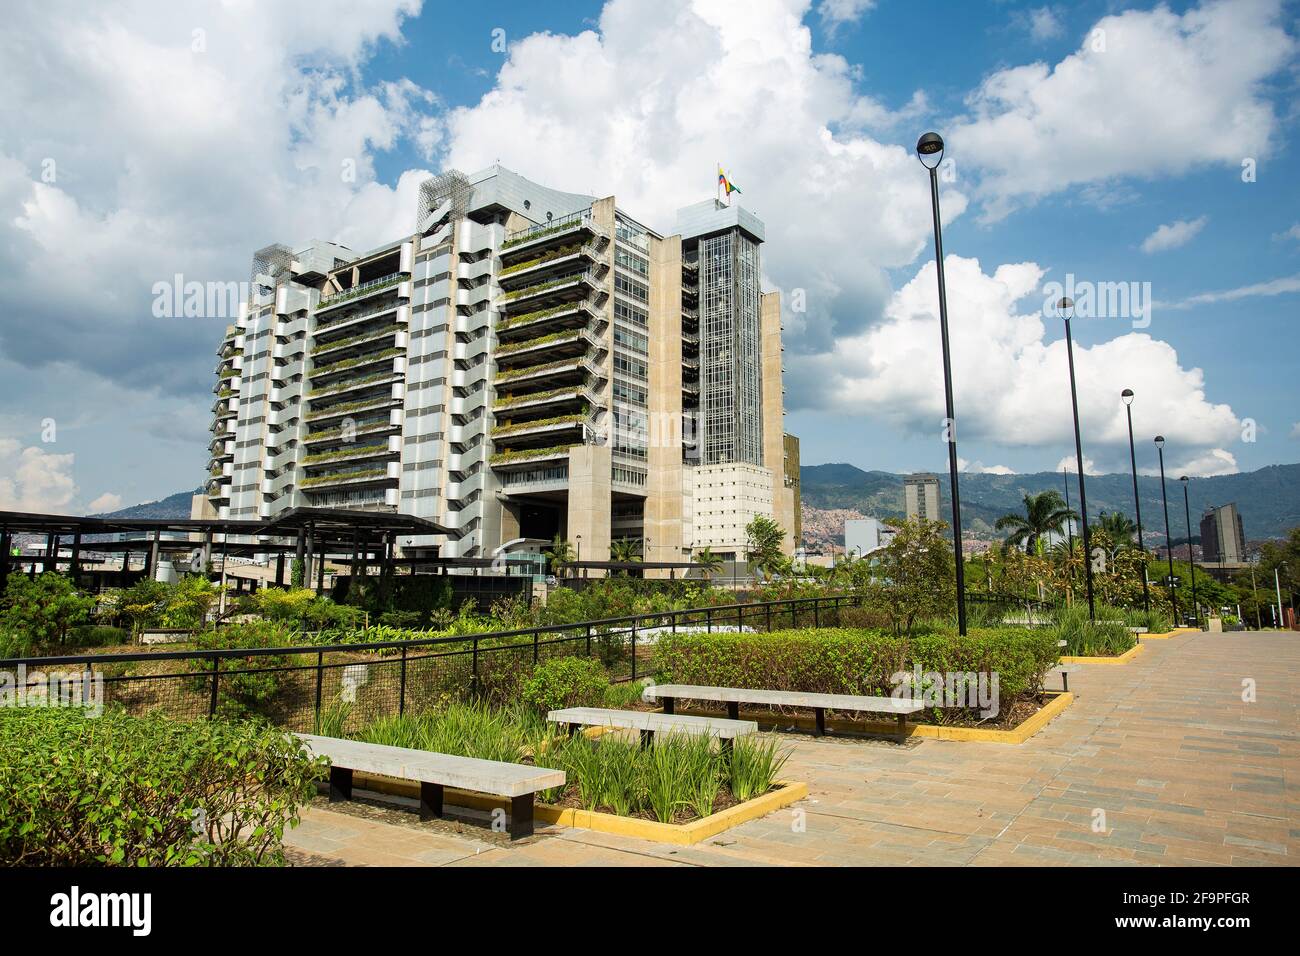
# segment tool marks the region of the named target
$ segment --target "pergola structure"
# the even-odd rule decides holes
[[[277,559],[276,583],[283,585],[285,554],[303,562],[305,582],[315,573],[318,591],[323,588],[325,558],[329,555],[345,555],[357,575],[376,562],[384,575],[390,573],[400,559],[414,574],[418,567],[431,564],[445,568],[461,562],[442,562],[435,556],[406,559],[396,557],[396,537],[438,534],[455,536],[457,532],[426,519],[396,513],[299,507],[267,520],[137,518],[91,517],[0,511],[0,594],[4,590],[11,567],[27,565],[33,573],[37,564],[54,567],[65,561],[73,574],[81,570],[83,550],[125,553],[124,569],[131,553],[141,551],[145,554],[145,576],[153,572],[162,551],[200,551],[205,568],[217,549],[225,557],[275,553]],[[14,534],[44,535],[46,544],[42,555],[12,555]],[[71,538],[70,558],[61,558],[61,542]],[[89,540],[90,538],[123,535],[121,540]],[[188,535],[183,539],[161,537],[164,533]]]

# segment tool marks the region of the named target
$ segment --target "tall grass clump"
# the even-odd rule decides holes
[[[1135,646],[1136,640],[1123,617],[1112,609],[1109,617],[1105,608],[1099,609],[1101,613],[1096,621],[1090,621],[1087,606],[1075,605],[1059,609],[1055,614],[1053,631],[1055,639],[1066,641],[1064,652],[1067,656],[1119,656]]]

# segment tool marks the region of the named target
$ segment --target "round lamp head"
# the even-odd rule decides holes
[[[934,169],[942,160],[944,149],[944,142],[938,133],[932,131],[924,134],[917,140],[916,151],[919,159],[928,169]]]
[[[1132,389],[1126,388],[1121,393],[1121,397],[1126,405],[1131,405],[1134,398],[1134,393]]]
[[[1155,436],[1154,442],[1158,449],[1162,449],[1165,443],[1165,439],[1162,435]]]
[[[1190,481],[1189,480],[1188,476],[1184,475],[1179,478],[1179,481],[1185,483],[1185,484]]]
[[[1074,300],[1069,297],[1063,297],[1057,301],[1055,305],[1057,316],[1068,321],[1071,317],[1074,307]]]

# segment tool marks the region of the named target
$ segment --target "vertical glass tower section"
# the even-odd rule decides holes
[[[740,227],[699,238],[698,255],[700,310],[700,363],[702,464],[741,462],[763,465],[763,422],[761,361],[760,262],[759,241]]]

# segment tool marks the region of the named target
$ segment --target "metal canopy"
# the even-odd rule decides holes
[[[189,519],[92,517],[0,511],[0,529],[11,534],[81,535],[165,531],[294,537],[301,530],[314,529],[315,534],[327,537],[361,532],[371,534],[443,534],[455,537],[457,532],[426,519],[404,514],[307,507],[299,507],[267,520]]]

